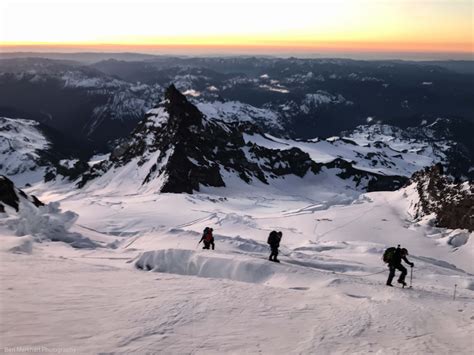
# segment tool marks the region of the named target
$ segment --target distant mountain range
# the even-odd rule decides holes
[[[144,113],[160,101],[166,87],[173,84],[203,110],[211,103],[226,116],[253,117],[270,133],[285,132],[288,138],[329,137],[362,124],[380,122],[398,125],[410,122],[415,126],[422,121],[434,122],[438,117],[472,119],[474,108],[472,84],[474,75],[457,73],[437,64],[396,61],[360,61],[336,59],[287,59],[255,57],[217,58],[186,58],[125,54],[117,55],[86,54],[54,55],[60,59],[30,58],[13,58],[0,60],[0,115],[6,117],[34,119],[65,136],[76,141],[82,151],[90,155],[97,151],[105,152],[115,145],[113,141],[127,136],[141,119]]]
[[[271,185],[272,181],[291,176],[303,177],[325,175],[327,180],[347,180],[346,187],[357,191],[391,190],[401,187],[415,172],[437,163],[442,163],[450,174],[462,179],[472,178],[472,163],[467,147],[455,140],[456,136],[451,133],[450,127],[456,127],[457,121],[441,118],[430,124],[423,122],[420,126],[403,129],[385,124],[361,125],[340,135],[324,139],[298,140],[289,138],[282,132],[278,135],[271,135],[253,115],[263,117],[266,111],[249,112],[245,117],[238,112],[247,112],[248,106],[231,103],[223,109],[221,104],[195,104],[172,85],[165,92],[163,101],[147,112],[143,119],[129,136],[120,140],[110,154],[89,162],[72,153],[65,155],[55,151],[55,141],[39,123],[29,120],[2,118],[0,122],[0,152],[3,158],[2,170],[4,174],[24,183],[44,178],[48,180],[64,177],[76,181],[79,187],[96,183],[112,186],[125,185],[132,190],[150,190],[166,192],[187,192],[200,191],[202,186],[221,187],[229,185],[229,181],[254,182]]]
[[[190,192],[199,190],[200,186],[226,186],[224,171],[231,172],[244,182],[259,181],[264,184],[288,175],[303,176],[309,171],[316,175],[329,168],[338,178],[350,176],[356,184],[355,188],[364,190],[393,189],[402,184],[417,170],[441,162],[449,175],[462,180],[473,179],[474,144],[471,137],[474,130],[472,91],[472,75],[462,75],[435,65],[420,63],[388,61],[370,62],[335,59],[316,60],[245,57],[233,58],[194,58],[131,57],[132,61],[107,60],[85,65],[79,61],[38,58],[14,58],[0,60],[0,117],[0,147],[3,158],[0,172],[8,176],[22,176],[21,185],[40,176],[50,180],[62,176],[73,180],[80,179],[79,185],[84,185],[107,172],[134,163],[141,172],[140,184],[144,186],[159,178],[161,182],[153,188],[161,191]],[[96,153],[111,153],[108,158],[93,158],[94,165],[87,161]]]

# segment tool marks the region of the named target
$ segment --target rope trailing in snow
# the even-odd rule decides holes
[[[377,272],[366,274],[349,274],[341,272],[331,271],[327,271],[333,274],[342,275],[350,277],[366,277],[375,275],[383,273],[387,271],[387,268],[383,268],[383,270]],[[294,252],[290,249],[288,248],[283,246],[283,248],[285,248],[289,250],[290,251],[289,253],[285,253],[281,251],[280,252],[282,255],[287,257],[292,260],[299,261],[290,256]]]
[[[378,272],[367,274],[358,275],[356,274],[349,274],[337,272],[332,272],[332,273],[346,276],[353,277],[366,277],[383,273],[387,271],[384,267],[384,270]]]

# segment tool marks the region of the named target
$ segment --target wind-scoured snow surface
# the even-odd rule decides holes
[[[85,250],[45,239],[25,246],[25,240],[5,228],[0,231],[2,250],[0,255],[1,347],[30,346],[76,349],[76,353],[263,354],[472,354],[474,323],[474,236],[466,231],[434,228],[429,218],[415,221],[410,213],[418,197],[414,185],[396,192],[340,193],[343,186],[335,185],[333,177],[322,174],[317,184],[295,177],[282,180],[281,186],[247,185],[229,181],[228,188],[207,188],[196,194],[129,193],[125,179],[121,187],[90,187],[87,191],[74,189],[69,185],[37,185],[28,190],[46,203],[61,202],[61,208],[78,213],[78,220],[69,230],[95,242],[100,248]],[[415,263],[412,290],[385,286],[388,270],[381,260],[384,248],[400,244],[410,251],[409,259]],[[279,265],[268,261],[267,235],[273,229],[283,231]],[[215,229],[216,251],[202,250],[198,242],[206,225]],[[15,252],[15,245],[28,249],[28,253]],[[455,237],[464,243],[450,243]],[[456,301],[452,296],[456,285]]]
[[[33,181],[41,180],[44,174],[44,168],[39,167],[40,152],[50,148],[50,143],[39,129],[39,123],[33,120],[19,119],[13,119],[4,117],[0,117],[0,173],[8,177],[15,178],[16,183],[20,186]]]

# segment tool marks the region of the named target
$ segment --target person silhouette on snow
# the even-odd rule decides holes
[[[269,235],[267,242],[270,245],[271,251],[269,258],[270,261],[279,262],[280,262],[277,258],[278,254],[278,250],[282,236],[282,232],[281,231],[277,232],[276,231],[272,231]]]
[[[206,227],[203,232],[202,238],[201,239],[198,244],[202,242],[204,243],[203,249],[210,249],[212,246],[212,250],[216,249],[215,248],[213,233],[213,229],[208,227]]]
[[[399,244],[396,249],[393,253],[388,264],[390,270],[386,285],[393,287],[392,282],[395,275],[397,269],[402,272],[399,277],[398,282],[404,286],[406,286],[405,278],[407,274],[407,270],[402,264],[402,259],[406,263],[412,267],[414,267],[414,263],[410,262],[407,258],[408,252],[406,248],[400,248]]]

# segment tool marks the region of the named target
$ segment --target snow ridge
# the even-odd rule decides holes
[[[18,183],[25,183],[37,176],[41,179],[45,172],[41,158],[41,153],[50,148],[51,144],[40,130],[38,122],[31,120],[0,117],[0,173],[14,179]]]
[[[267,127],[271,129],[283,130],[281,119],[277,113],[267,108],[259,108],[237,101],[228,101],[224,102],[216,101],[211,102],[198,102],[196,105],[199,110],[209,119],[215,118],[229,122],[247,122],[254,123],[262,127]]]

